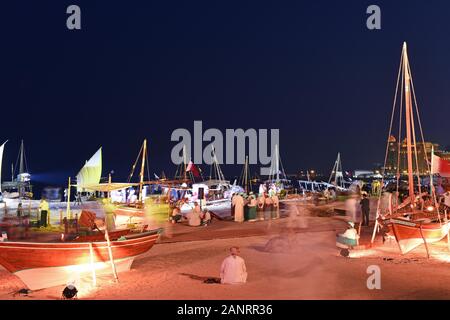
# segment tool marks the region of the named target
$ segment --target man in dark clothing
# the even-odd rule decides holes
[[[363,197],[361,201],[360,202],[362,214],[362,225],[365,226],[369,226],[369,222],[370,206],[370,202],[368,198],[366,193],[363,193]]]

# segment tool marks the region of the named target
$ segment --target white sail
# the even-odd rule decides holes
[[[3,153],[5,144],[7,143],[5,141],[0,147],[0,191],[1,189],[1,181],[2,165]]]
[[[86,163],[76,176],[77,180],[77,191],[80,192],[84,191],[85,189],[83,186],[99,184],[101,178],[102,168],[102,148],[100,148]]]
[[[269,174],[269,181],[273,182],[278,183],[283,180],[287,180],[287,177],[285,173],[283,165],[281,161],[278,144],[275,144],[275,146],[271,162],[271,166]],[[280,179],[280,175],[281,173],[281,177]]]

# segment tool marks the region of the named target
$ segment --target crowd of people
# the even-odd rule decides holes
[[[279,202],[279,196],[274,192],[265,193],[267,192],[260,193],[257,198],[254,193],[250,192],[249,194],[243,193],[237,193],[233,194],[231,200],[232,216],[234,217],[234,221],[239,222],[249,221],[251,222],[261,220],[276,219],[280,217]]]
[[[238,193],[233,193],[231,197],[231,218],[236,222],[242,222],[247,221],[252,222],[262,220],[276,219],[280,217],[279,198],[278,194],[270,188],[268,192],[265,190],[257,196],[252,192],[246,193],[242,192]],[[189,226],[207,226],[212,222],[212,218],[217,217],[204,206],[202,209],[198,201],[194,202],[190,211],[186,214],[182,214],[181,209],[186,203],[186,199],[181,199],[171,204],[171,213],[169,219],[173,224],[186,221]]]
[[[212,216],[210,211],[206,207],[202,210],[198,202],[194,202],[194,206],[190,212],[183,216],[181,212],[181,206],[183,205],[183,201],[178,201],[173,207],[171,215],[169,219],[173,224],[180,222],[184,219],[187,220],[189,226],[208,226],[212,221]]]

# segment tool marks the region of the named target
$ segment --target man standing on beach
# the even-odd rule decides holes
[[[370,202],[367,196],[367,193],[363,193],[363,197],[361,201],[360,202],[362,214],[362,225],[365,226],[369,226],[369,222],[370,206]]]
[[[257,205],[257,201],[253,193],[254,192],[250,192],[250,199],[248,205],[248,221],[256,221],[257,217],[257,208],[256,210]]]
[[[236,284],[245,283],[247,278],[247,274],[246,267],[244,259],[239,256],[239,247],[230,247],[230,254],[222,263],[220,272],[221,284]]]
[[[236,198],[236,193],[233,193],[231,199],[231,215],[234,219],[235,214],[235,210]]]
[[[40,214],[40,226],[43,227],[47,227],[47,217],[49,209],[49,205],[45,198],[42,198],[39,206]]]
[[[240,194],[239,194],[234,197],[235,201],[235,212],[234,221],[237,222],[243,222],[244,220],[244,199],[242,195]]]

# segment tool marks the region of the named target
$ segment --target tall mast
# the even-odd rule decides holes
[[[187,180],[187,170],[186,172],[187,166],[187,162],[186,149],[186,145],[183,145],[183,157],[184,173],[184,180]]]
[[[333,166],[328,182],[330,184],[334,174],[334,185],[337,186],[338,180],[338,176],[342,170],[341,169],[342,166],[340,164],[340,153],[338,152],[337,158]]]
[[[20,174],[24,173],[24,144],[23,140],[21,140],[20,155],[19,173]]]
[[[338,175],[340,171],[340,153],[338,153],[336,163],[335,181],[335,183],[336,187],[338,184]]]
[[[139,200],[141,203],[142,199],[142,191],[144,179],[144,174],[145,162],[147,151],[147,141],[148,140],[144,139],[143,146],[142,160],[141,167],[140,175],[139,192]]]
[[[411,89],[410,85],[411,83],[411,79],[409,71],[409,64],[407,52],[407,46],[405,41],[403,47],[403,67],[404,79],[405,101],[406,127],[407,158],[408,172],[409,195],[412,205],[415,201],[414,188],[413,170],[412,147],[412,142],[411,133],[413,124],[411,116],[412,112],[412,108]]]
[[[221,170],[220,165],[215,152],[215,148],[213,144],[212,148],[213,160],[213,171],[214,171],[217,178],[220,182],[224,182],[225,180],[225,178]]]
[[[251,188],[250,187],[248,163],[248,156],[246,156],[245,161],[243,176],[244,176],[243,179],[244,188],[246,193],[249,193]]]
[[[275,163],[276,177],[276,182],[278,183],[280,179],[279,178],[279,157],[278,144],[276,144],[275,147],[275,155],[276,159]]]

